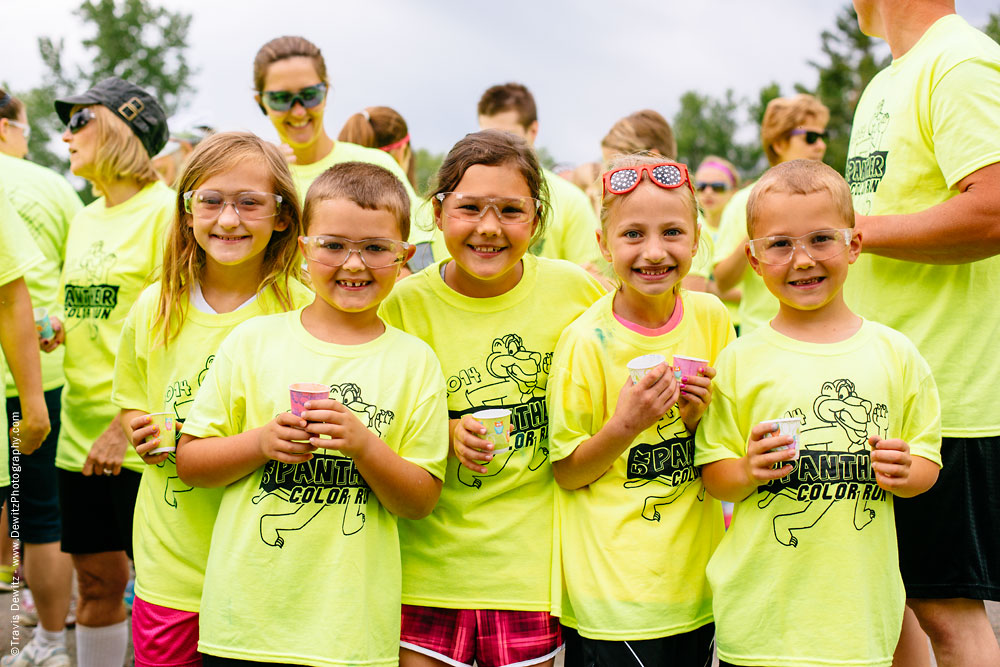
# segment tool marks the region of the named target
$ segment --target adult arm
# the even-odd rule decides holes
[[[0,286],[0,344],[15,382],[23,413],[18,425],[19,450],[25,454],[31,454],[41,445],[51,428],[43,391],[38,339],[30,296],[24,279],[21,277]]]
[[[862,233],[862,251],[896,259],[931,264],[955,264],[973,262],[1000,254],[1000,163],[994,163],[974,171],[956,184],[959,194],[946,201],[918,213],[876,216],[856,216],[856,228]]]

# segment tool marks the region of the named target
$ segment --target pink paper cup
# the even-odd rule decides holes
[[[321,400],[329,398],[330,389],[328,385],[317,383],[294,383],[289,386],[290,394],[291,411],[295,416],[300,416],[305,409],[305,403],[312,400]]]
[[[159,435],[147,437],[146,441],[159,437],[161,446],[150,451],[149,454],[158,454],[168,452],[174,452],[176,449],[176,423],[175,414],[164,412],[162,413],[153,413],[148,415],[151,423],[159,426]]]
[[[708,366],[708,360],[698,358],[679,355],[673,355],[673,366],[680,371],[683,377],[693,377],[698,375],[700,369]]]

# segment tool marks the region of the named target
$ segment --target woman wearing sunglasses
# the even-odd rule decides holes
[[[56,111],[67,127],[61,139],[69,145],[71,172],[90,181],[99,198],[75,215],[69,230],[57,302],[60,317],[53,317],[54,340],[42,343],[47,352],[61,343],[66,345],[60,431],[56,457],[62,526],[62,549],[72,555],[79,582],[76,640],[79,667],[95,667],[123,664],[128,638],[123,596],[129,576],[128,559],[132,551],[132,522],[135,499],[144,464],[127,444],[115,406],[111,402],[111,388],[119,335],[129,309],[160,262],[165,229],[172,216],[175,193],[159,180],[150,158],[162,149],[168,138],[166,116],[157,101],[143,89],[112,76],[82,94],[56,100]]]
[[[332,165],[349,161],[369,162],[385,168],[401,180],[410,197],[413,212],[421,208],[406,173],[388,152],[343,141],[335,141],[327,134],[324,124],[326,101],[330,88],[324,59],[319,48],[311,42],[300,36],[284,36],[272,40],[261,47],[255,57],[253,69],[256,102],[275,128],[282,143],[290,147],[295,158],[290,167],[300,198],[304,200],[307,190],[316,177]],[[413,216],[409,240],[411,244],[429,243],[433,226],[429,210],[425,208],[425,216]],[[421,253],[419,248],[416,256],[427,256],[426,264],[430,262],[429,253]],[[410,262],[411,269],[423,268]]]
[[[65,651],[65,620],[71,600],[72,561],[60,548],[60,515],[55,457],[59,431],[60,398],[63,384],[63,352],[61,348],[50,354],[41,355],[42,387],[52,429],[37,450],[31,451],[22,444],[20,463],[20,537],[24,550],[24,569],[31,586],[41,627],[33,634],[31,643],[23,648],[24,659],[40,664],[56,664]],[[79,196],[62,175],[24,159],[28,149],[28,120],[25,105],[19,100],[0,89],[0,180],[13,207],[24,221],[44,259],[25,273],[25,281],[33,306],[55,311],[59,281],[70,220],[83,208]],[[12,373],[8,369],[6,384],[6,414],[24,413]]]
[[[722,213],[713,258],[713,275],[716,287],[722,294],[737,287],[742,293],[737,317],[742,335],[768,323],[778,313],[778,301],[766,288],[762,280],[750,267],[746,255],[745,246],[748,239],[746,229],[746,204],[753,186],[752,182],[732,196]],[[767,105],[761,127],[761,139],[763,148],[771,166],[797,159],[821,160],[825,154],[829,111],[817,98],[807,94],[800,94],[793,97],[774,99]]]

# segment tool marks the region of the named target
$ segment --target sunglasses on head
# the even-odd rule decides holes
[[[303,88],[298,91],[264,91],[263,96],[263,101],[268,108],[274,111],[286,111],[290,109],[297,103],[301,104],[304,108],[313,108],[322,103],[325,98],[328,87],[326,83],[320,83]]]
[[[811,145],[816,143],[820,138],[825,142],[829,139],[829,133],[825,131],[819,132],[801,129],[792,129],[789,136],[804,135],[806,143]]]
[[[641,180],[643,172],[647,174],[651,182],[665,189],[673,189],[685,185],[694,193],[686,165],[672,162],[657,163],[617,168],[603,174],[603,194],[611,193],[617,195],[628,193],[636,188]]]
[[[71,115],[67,124],[67,127],[71,134],[76,134],[81,130],[91,121],[96,117],[93,111],[88,107],[84,107]]]
[[[714,192],[719,193],[727,192],[730,188],[729,184],[725,182],[718,182],[696,181],[695,184],[695,189],[699,192],[703,192],[710,187]]]

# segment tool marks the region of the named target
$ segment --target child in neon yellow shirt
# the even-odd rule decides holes
[[[384,323],[376,314],[414,248],[406,242],[410,202],[400,181],[385,169],[365,163],[351,162],[333,166],[311,185],[305,204],[306,235],[298,238],[317,297],[302,310],[254,318],[237,326],[221,345],[194,401],[178,445],[177,466],[182,481],[196,486],[225,487],[212,537],[202,600],[199,646],[206,666],[240,664],[244,661],[317,666],[397,664],[400,621],[400,563],[397,517],[417,519],[432,511],[444,478],[447,441],[444,381],[439,363],[427,344]],[[289,411],[291,383],[317,382],[326,397],[307,401],[299,416]]]
[[[510,665],[551,665],[561,645],[559,624],[549,613],[553,526],[553,482],[549,465],[548,418],[544,398],[551,356],[560,332],[602,294],[600,287],[582,268],[566,261],[536,257],[526,251],[543,232],[548,209],[547,192],[536,156],[524,140],[508,132],[489,130],[467,135],[452,148],[442,165],[431,202],[450,256],[402,282],[383,306],[387,320],[429,343],[441,361],[447,379],[451,456],[440,502],[428,519],[399,523],[403,566],[403,627],[400,664],[478,664],[484,667]],[[496,446],[482,438],[487,429],[471,415],[486,407],[510,410],[509,446]],[[453,576],[471,566],[483,576]]]
[[[770,325],[737,340],[719,356],[714,399],[697,434],[695,464],[702,465],[704,484],[713,496],[736,503],[732,523],[706,570],[713,590],[719,664],[812,667],[835,665],[890,666],[903,617],[904,591],[898,565],[892,498],[916,496],[934,485],[940,465],[940,404],[931,371],[912,343],[900,333],[855,315],[844,302],[842,287],[861,247],[848,186],[841,176],[819,161],[795,160],[774,167],[756,184],[748,202],[748,262],[781,305]],[[776,418],[798,419],[798,436],[779,434]]]
[[[619,282],[619,289],[598,301],[563,333],[556,348],[548,396],[554,475],[558,483],[562,592],[555,605],[565,624],[578,628],[584,664],[704,664],[711,659],[712,625],[711,596],[703,571],[724,530],[721,504],[705,494],[698,469],[693,466],[694,433],[711,396],[714,358],[736,336],[726,308],[715,295],[680,290],[698,249],[697,201],[685,166],[657,157],[631,155],[617,158],[605,174],[599,243]],[[648,354],[681,355],[703,359],[699,370],[682,374],[662,362],[633,383],[626,368],[631,359]]]
[[[122,410],[121,421],[135,449],[147,465],[142,474],[134,517],[135,600],[132,611],[132,633],[137,665],[182,665],[198,661],[198,613],[211,535],[223,489],[196,489],[179,481],[173,454],[174,441],[221,342],[237,324],[257,315],[286,311],[307,303],[312,293],[298,281],[297,239],[301,231],[300,211],[295,187],[282,155],[274,146],[247,132],[215,134],[197,146],[178,182],[177,215],[169,231],[161,280],[145,290],[130,310],[120,337],[111,401]],[[160,433],[148,414],[167,412],[177,430]]]

